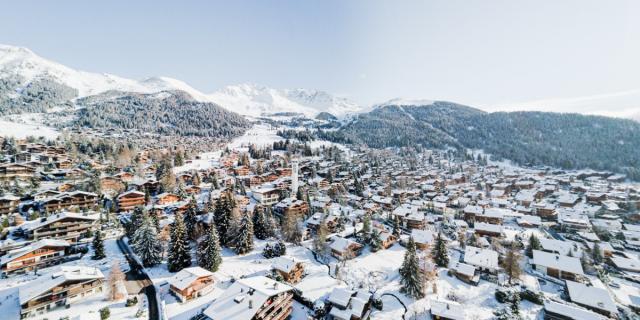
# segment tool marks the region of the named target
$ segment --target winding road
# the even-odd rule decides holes
[[[149,308],[148,312],[150,320],[161,320],[160,316],[157,298],[156,294],[156,290],[147,274],[145,272],[142,266],[133,258],[133,254],[120,236],[117,241],[118,246],[120,250],[125,257],[130,266],[130,270],[126,274],[126,278],[127,282],[133,282],[139,286],[140,290],[139,292],[143,292],[146,294]]]

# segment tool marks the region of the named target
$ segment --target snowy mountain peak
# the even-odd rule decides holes
[[[321,112],[328,112],[336,116],[343,116],[352,113],[360,112],[361,108],[357,105],[343,98],[335,97],[323,91],[319,91],[306,89],[293,89],[279,90],[256,84],[238,84],[223,88],[209,95],[210,99],[222,106],[233,110],[239,113],[252,116],[258,116],[269,114],[286,112],[297,113],[301,113],[309,117],[313,117]]]
[[[385,102],[374,105],[374,108],[388,106],[426,106],[431,105],[435,102],[433,100],[419,99],[394,98]]]

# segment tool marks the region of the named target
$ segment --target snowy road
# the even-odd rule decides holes
[[[144,291],[148,299],[149,313],[149,320],[160,320],[160,317],[158,305],[156,297],[156,290],[148,276],[144,272],[142,267],[132,256],[132,254],[121,238],[117,239],[118,246],[127,260],[130,266],[130,271],[126,273],[127,287],[127,291],[131,289],[135,290],[135,286],[140,286],[138,292]]]

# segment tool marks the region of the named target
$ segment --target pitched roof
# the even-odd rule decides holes
[[[180,290],[183,290],[189,286],[200,277],[206,277],[213,276],[213,273],[207,270],[200,267],[191,267],[183,269],[168,280],[169,284]]]
[[[583,305],[598,309],[607,311],[613,314],[617,313],[616,305],[609,293],[606,289],[585,285],[585,284],[567,280],[566,283],[567,288],[571,301]]]
[[[569,272],[576,274],[583,274],[583,270],[579,259],[578,258],[560,255],[537,250],[533,250],[533,256],[532,263],[538,265],[551,268],[558,269],[562,271]]]

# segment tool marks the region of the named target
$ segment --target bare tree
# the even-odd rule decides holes
[[[108,287],[106,291],[107,291],[107,300],[112,301],[123,299],[125,297],[125,293],[121,289],[123,285],[123,281],[125,280],[125,276],[120,268],[119,261],[115,260],[112,264],[110,273],[108,279],[107,283]]]

